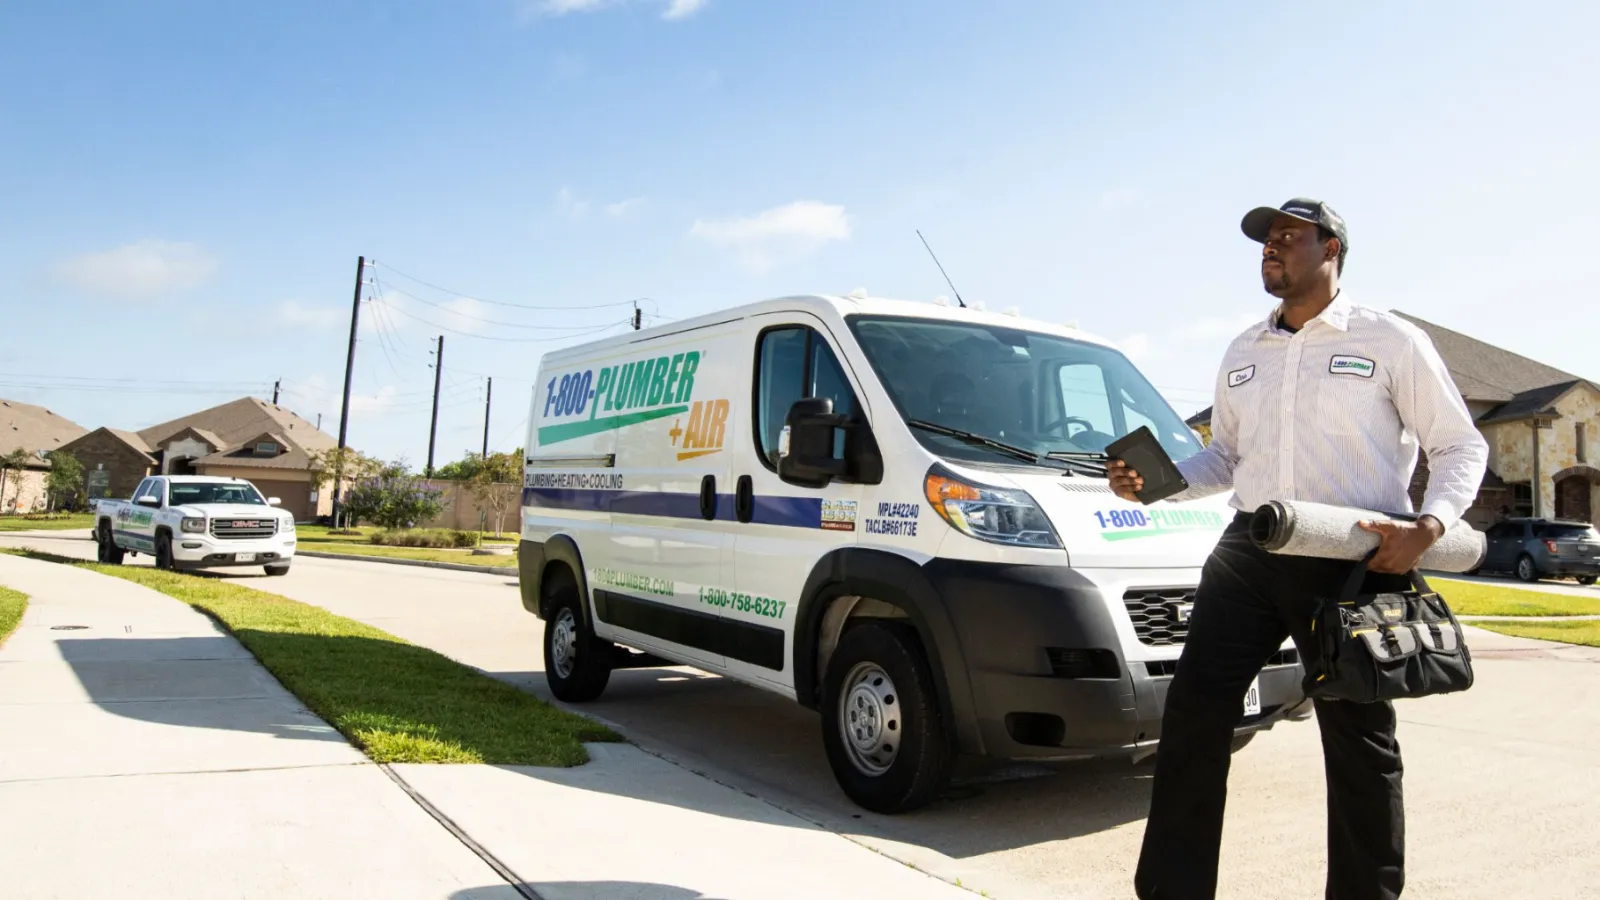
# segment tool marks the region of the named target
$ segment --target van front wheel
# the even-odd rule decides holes
[[[953,755],[937,701],[933,678],[914,631],[899,622],[875,621],[848,628],[829,661],[824,683],[823,725],[825,749],[836,779],[850,800],[870,811],[888,814],[913,810],[933,800],[944,787]]]
[[[608,683],[611,670],[610,659],[605,643],[596,638],[584,619],[578,589],[569,579],[555,588],[544,630],[543,643],[545,671],[548,685],[556,698],[562,701],[575,703],[591,701],[599,697]]]

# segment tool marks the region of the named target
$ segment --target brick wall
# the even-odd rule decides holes
[[[105,496],[113,498],[129,498],[142,479],[151,473],[152,467],[146,458],[110,434],[97,431],[75,441],[63,448],[76,457],[83,466],[86,492],[93,498],[93,473],[99,469],[108,473]]]

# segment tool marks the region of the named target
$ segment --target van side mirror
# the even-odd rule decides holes
[[[785,419],[784,436],[780,444],[777,466],[779,476],[786,482],[807,487],[824,487],[837,477],[848,474],[847,462],[834,456],[835,430],[848,426],[849,418],[834,413],[832,398],[803,398],[792,405]]]

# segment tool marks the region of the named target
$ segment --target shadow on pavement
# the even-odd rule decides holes
[[[718,900],[697,890],[653,883],[604,881],[600,882],[565,882],[525,883],[521,886],[544,900],[649,900]],[[452,894],[450,900],[503,900],[509,893],[508,886],[501,886],[467,889]]]

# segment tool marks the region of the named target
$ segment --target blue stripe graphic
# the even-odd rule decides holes
[[[580,510],[687,519],[701,519],[699,494],[695,493],[613,490],[580,490],[556,488],[524,488],[522,500],[524,506],[554,509]],[[821,498],[777,496],[755,496],[751,523],[804,528],[821,528]],[[736,521],[734,494],[718,494],[716,501],[716,519],[720,521]]]

